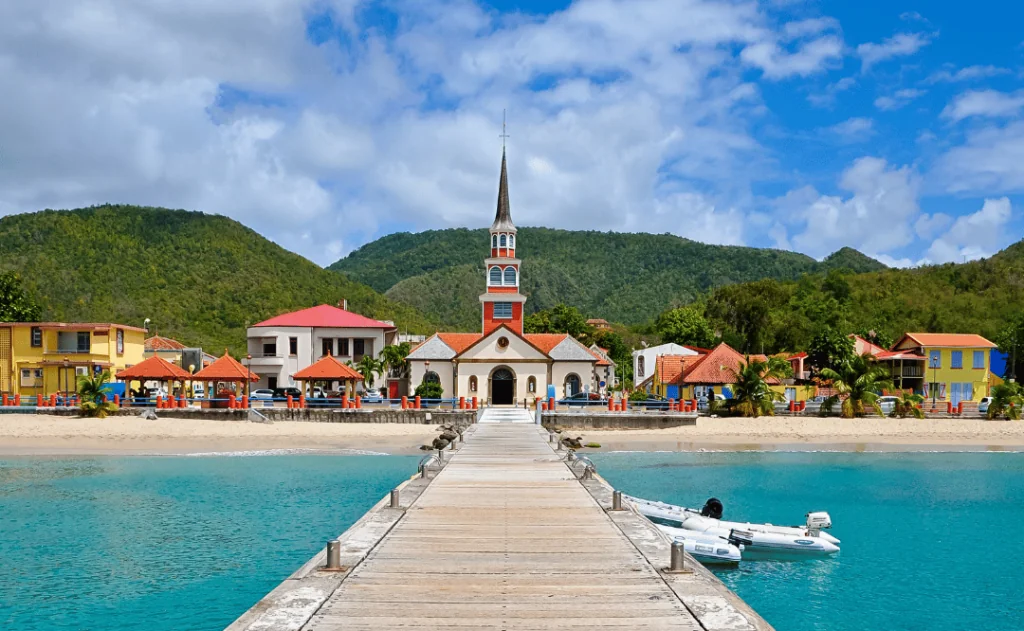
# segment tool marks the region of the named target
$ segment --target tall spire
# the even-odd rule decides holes
[[[490,230],[515,231],[516,229],[511,219],[508,189],[508,182],[505,149],[503,147],[496,216]]]

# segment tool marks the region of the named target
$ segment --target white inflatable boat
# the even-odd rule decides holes
[[[734,545],[721,537],[703,534],[657,523],[658,528],[667,534],[675,541],[683,542],[685,551],[703,564],[736,564],[742,560],[741,546]]]
[[[711,498],[700,511],[683,507],[628,496],[624,496],[635,506],[640,513],[650,518],[677,523],[684,530],[721,537],[733,543],[743,543],[745,553],[777,555],[782,553],[798,555],[817,554],[831,554],[839,551],[840,540],[822,531],[831,527],[831,519],[826,512],[807,512],[805,525],[791,527],[726,521],[721,520],[722,506],[718,499]]]

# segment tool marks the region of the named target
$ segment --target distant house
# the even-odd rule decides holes
[[[654,369],[650,377],[641,384],[642,388],[659,396],[671,399],[680,399],[681,388],[678,380],[686,370],[707,356],[702,354],[693,354],[691,355],[662,355],[655,358]]]
[[[595,330],[600,331],[606,331],[611,330],[611,325],[607,320],[599,318],[593,318],[587,320],[587,324],[594,328]]]
[[[665,355],[674,355],[695,356],[699,354],[698,350],[677,344],[669,343],[639,349],[632,351],[634,384],[647,384],[652,376],[655,369],[655,364],[657,357]]]
[[[998,346],[980,335],[971,334],[924,333],[906,333],[893,347],[891,351],[881,353],[876,356],[879,361],[888,364],[898,387],[909,388],[931,400],[948,402],[955,406],[962,402],[975,402],[989,395],[990,369],[990,351]]]
[[[806,380],[810,378],[810,372],[805,364],[809,354],[805,352],[800,352],[788,357],[787,360],[790,363],[794,380]]]
[[[598,377],[598,387],[600,388],[601,381],[605,383],[604,390],[606,391],[617,386],[617,376],[616,372],[617,364],[613,361],[608,353],[608,349],[605,349],[595,344],[590,345],[589,350],[601,360],[595,366],[595,371]]]
[[[158,356],[187,370],[191,364],[194,368],[193,372],[200,370],[218,358],[204,352],[199,348],[190,348],[177,340],[156,334],[144,340],[144,358]]]
[[[247,329],[249,362],[252,371],[261,378],[254,388],[294,387],[293,375],[327,355],[331,355],[343,362],[350,361],[357,363],[366,355],[378,358],[383,347],[393,343],[397,336],[397,329],[392,323],[375,320],[333,305],[322,304],[318,306],[283,314],[251,326]]]

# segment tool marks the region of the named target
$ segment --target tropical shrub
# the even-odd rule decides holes
[[[440,383],[434,382],[423,382],[414,390],[414,395],[422,398],[420,399],[441,399],[443,396],[443,389]]]
[[[924,402],[924,396],[908,391],[904,391],[895,403],[894,407],[890,415],[891,417],[902,418],[909,416],[920,419],[924,418],[924,413],[918,406]]]
[[[107,402],[104,387],[110,380],[110,371],[104,371],[98,375],[86,375],[78,378],[77,391],[81,401],[80,408],[82,416],[100,418],[104,418],[118,408],[111,402]]]
[[[711,404],[711,411],[716,412],[722,408],[732,413],[746,417],[767,416],[774,416],[774,402],[784,401],[785,397],[782,393],[772,389],[768,383],[769,379],[782,379],[790,373],[791,368],[788,362],[776,357],[770,357],[765,361],[756,359],[752,360],[748,357],[746,362],[741,362],[738,370],[729,368],[735,379],[733,386],[733,397],[723,402],[721,408],[716,401]]]
[[[999,417],[1011,420],[1020,420],[1020,408],[1024,405],[1024,394],[1020,385],[1015,382],[1008,382],[994,386],[991,392],[992,399],[987,412],[987,418],[992,419]]]
[[[642,389],[637,389],[630,392],[628,399],[631,402],[639,402],[646,401],[648,397],[647,392]]]

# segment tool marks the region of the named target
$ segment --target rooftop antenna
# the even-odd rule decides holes
[[[510,137],[506,132],[506,111],[507,110],[503,109],[503,113],[502,134],[498,137],[502,138],[503,148],[503,152],[505,151],[506,139]]]

